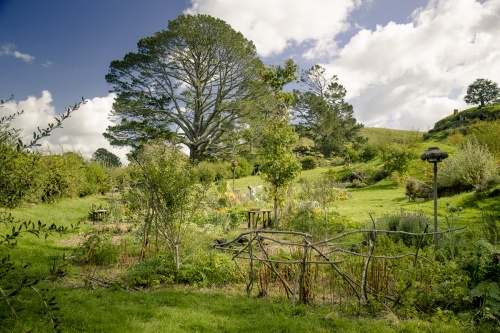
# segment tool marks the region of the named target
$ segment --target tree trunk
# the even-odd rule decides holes
[[[178,273],[180,268],[179,255],[179,251],[178,244],[175,244],[174,248],[175,262],[176,272]]]
[[[274,199],[274,220],[273,227],[276,229],[278,229],[278,201],[276,197]]]

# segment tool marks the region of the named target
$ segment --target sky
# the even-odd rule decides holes
[[[339,81],[347,90],[347,101],[353,105],[355,118],[367,127],[428,131],[435,122],[453,113],[454,109],[462,110],[470,107],[463,100],[468,85],[478,78],[486,78],[500,84],[500,0],[209,0],[49,0],[0,0],[0,99],[14,98],[0,107],[0,116],[24,109],[24,114],[16,119],[14,126],[23,129],[26,135],[52,121],[54,117],[83,98],[88,101],[43,143],[42,148],[56,153],[68,151],[80,152],[87,159],[99,148],[107,148],[125,161],[127,150],[111,147],[102,134],[111,123],[108,117],[115,97],[105,79],[111,61],[121,59],[127,52],[135,52],[138,40],[167,28],[168,22],[183,14],[206,14],[222,19],[254,43],[259,56],[266,65],[283,65],[286,59],[292,58],[304,71],[317,63],[327,69],[328,75],[337,75]]]

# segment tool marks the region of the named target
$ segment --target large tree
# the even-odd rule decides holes
[[[259,96],[262,90],[257,88],[258,84],[256,70],[262,66],[252,42],[244,38],[242,34],[235,31],[224,21],[205,15],[181,15],[175,20],[169,22],[168,29],[157,33],[153,36],[141,39],[138,43],[138,52],[125,55],[124,59],[112,61],[106,79],[117,95],[112,114],[117,124],[108,128],[105,135],[113,145],[133,145],[151,139],[171,139],[171,130],[177,132],[182,142],[190,149],[190,159],[200,159],[203,155],[212,151],[227,148],[219,144],[221,137],[249,112],[252,101]]]
[[[468,87],[466,96],[464,97],[464,101],[468,104],[479,104],[481,107],[498,102],[500,95],[500,89],[496,83],[490,80],[486,79],[478,78],[471,84]]]
[[[346,90],[338,81],[337,76],[327,77],[324,68],[316,64],[308,70],[302,71],[301,78],[301,82],[305,85],[305,89],[301,90],[295,90],[296,99],[295,108],[298,113],[299,127],[304,131],[303,135],[307,136],[314,140],[317,150],[322,153],[325,157],[329,157],[334,154],[342,154],[345,148],[347,143],[358,143],[363,142],[363,138],[360,136],[359,132],[363,125],[358,123],[353,115],[353,109],[352,105],[345,101]]]

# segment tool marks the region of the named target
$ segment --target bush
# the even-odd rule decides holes
[[[409,195],[411,199],[420,198],[432,198],[433,196],[433,188],[428,185],[425,183],[415,178],[407,178],[406,181],[406,191],[407,195]]]
[[[378,154],[378,150],[375,146],[371,145],[366,145],[362,150],[360,156],[359,156],[361,161],[366,162],[368,162],[374,159]]]
[[[438,183],[440,187],[450,188],[458,191],[476,189],[480,188],[482,184],[498,177],[498,169],[494,158],[489,152],[487,147],[474,141],[467,141],[461,150],[457,151],[454,155],[448,158],[443,161],[441,170],[438,174]]]
[[[169,256],[162,254],[139,263],[133,267],[127,272],[126,279],[126,283],[130,286],[140,286],[151,287],[165,283],[173,283],[175,276],[175,263],[170,258],[172,257],[171,253]]]
[[[325,224],[325,217],[324,213],[321,209],[312,207],[310,203],[306,204],[305,203],[291,212],[287,217],[290,230],[309,233],[314,237],[318,238],[325,235],[326,231],[326,222],[328,225],[328,232],[337,233],[343,232],[348,227],[353,227],[352,222],[345,216],[343,216],[336,212],[328,212],[328,217]]]
[[[229,255],[213,251],[209,251],[198,255],[189,257],[180,267],[179,271],[176,275],[174,264],[171,253],[163,254],[152,258],[138,264],[128,271],[126,278],[127,284],[131,286],[145,286],[149,287],[161,284],[168,284],[176,282],[205,287],[215,285],[222,285],[231,282],[241,282],[243,278],[241,274]]]
[[[421,213],[403,213],[399,214],[388,214],[379,219],[379,223],[378,230],[398,231],[412,233],[423,233],[430,221],[429,217]],[[419,240],[420,236],[411,235],[395,233],[389,233],[387,236],[395,242],[402,241],[407,246],[415,246],[421,242],[419,246],[429,245],[432,241],[432,237],[428,236],[422,238],[422,241]]]
[[[200,182],[204,184],[209,183],[216,181],[217,172],[217,168],[213,163],[207,162],[200,162],[197,168],[197,171]]]
[[[246,158],[241,157],[237,157],[236,160],[238,164],[238,165],[235,169],[235,176],[236,178],[240,178],[245,177],[251,174],[253,169],[251,165]],[[232,173],[232,166],[230,172]]]
[[[300,162],[302,166],[302,170],[311,170],[316,168],[317,166],[317,162],[315,158],[313,157],[304,157]]]
[[[107,265],[116,263],[119,255],[119,247],[111,243],[111,238],[108,234],[101,232],[92,233],[87,236],[82,244],[75,251],[75,261],[81,265]]]

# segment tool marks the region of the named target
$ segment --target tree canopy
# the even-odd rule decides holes
[[[104,148],[98,148],[94,153],[92,156],[92,160],[98,162],[102,163],[107,166],[110,167],[121,167],[122,165],[120,158],[111,152]]]
[[[304,135],[312,139],[315,143],[316,149],[326,157],[330,157],[333,154],[342,154],[345,148],[347,143],[359,143],[364,141],[359,132],[364,125],[358,123],[353,115],[353,109],[352,105],[346,102],[345,98],[347,91],[338,81],[338,76],[326,77],[326,69],[316,64],[308,70],[302,72],[300,80],[305,85],[306,89],[302,90],[295,90],[296,100],[294,107],[298,112],[298,118],[300,126]]]
[[[482,108],[486,105],[494,104],[498,102],[500,98],[500,89],[496,83],[488,79],[478,78],[471,84],[468,87],[466,96],[464,97],[464,101],[468,104],[479,104]]]
[[[191,159],[201,159],[204,154],[227,148],[219,144],[222,136],[252,109],[248,105],[262,93],[262,86],[258,84],[257,69],[263,66],[258,58],[253,43],[234,30],[224,21],[205,15],[182,15],[168,23],[168,29],[142,39],[138,43],[138,51],[126,54],[123,60],[112,60],[106,79],[117,95],[112,112],[116,125],[108,127],[105,137],[114,145],[126,145],[137,146],[150,139],[171,139],[176,136],[189,148]]]

